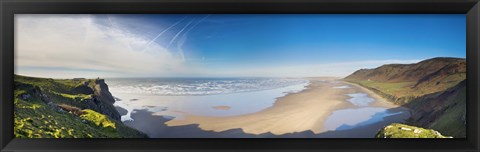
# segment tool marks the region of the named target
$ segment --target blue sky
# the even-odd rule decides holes
[[[183,14],[172,14],[170,15],[28,15],[16,17],[18,30],[16,73],[21,74],[48,77],[170,77],[178,76],[187,77],[197,77],[275,76],[284,77],[328,76],[343,77],[361,68],[371,68],[390,63],[411,63],[434,57],[455,57],[466,58],[466,42],[465,15],[456,15],[326,15],[304,14],[298,15],[248,14],[197,14],[193,15]],[[31,51],[42,52],[47,63],[30,55]],[[45,47],[30,47],[41,42]],[[61,59],[68,55],[75,55],[70,59]],[[51,60],[59,59],[58,63]]]

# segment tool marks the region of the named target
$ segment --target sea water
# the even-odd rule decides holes
[[[384,121],[388,117],[402,114],[406,111],[398,111],[396,112],[390,111],[386,108],[380,107],[363,107],[361,108],[357,108],[345,109],[334,111],[332,115],[325,121],[325,125],[328,130],[346,130],[375,123]]]
[[[333,112],[325,121],[324,125],[327,130],[333,131],[346,130],[381,122],[392,122],[390,121],[399,122],[404,122],[404,120],[410,116],[407,110],[396,110],[394,111],[388,108],[384,107],[374,106],[373,103],[376,102],[380,102],[382,101],[377,101],[366,93],[358,92],[345,95],[349,97],[346,101],[352,104],[353,106],[352,108],[340,109]],[[372,133],[373,134],[380,128],[375,128]],[[341,88],[346,89],[350,87],[345,87],[333,87],[336,88]],[[385,121],[388,117],[389,121]],[[386,123],[382,125],[389,125]]]
[[[120,100],[114,104],[125,109],[129,112],[122,117],[122,121],[132,121],[131,112],[137,109],[145,109],[168,118],[178,119],[182,119],[185,114],[222,117],[239,115],[257,112],[273,105],[276,99],[290,93],[298,92],[305,89],[310,82],[304,79],[288,78],[130,78],[126,79],[105,79],[108,85],[112,94]],[[227,109],[215,108],[216,106],[228,107]]]

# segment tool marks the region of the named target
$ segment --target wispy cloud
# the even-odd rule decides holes
[[[161,32],[153,39],[146,44],[143,50],[144,52],[146,48],[147,49],[150,45],[151,44],[154,42],[161,36],[166,32],[180,23],[187,18],[185,17],[183,18],[170,26],[169,27],[165,29]]]
[[[96,24],[90,15],[16,15],[15,20],[15,37],[16,73],[20,74],[49,77],[83,77],[114,76],[120,73],[124,76],[147,75],[158,75],[174,73],[176,68],[184,66],[182,59],[177,58],[173,52],[156,43],[143,37],[115,27]],[[148,46],[148,52],[138,51],[143,49],[144,46]],[[91,69],[89,70],[60,70],[65,69]],[[50,67],[56,67],[57,69],[44,70]],[[32,70],[32,67],[38,67],[38,70]]]

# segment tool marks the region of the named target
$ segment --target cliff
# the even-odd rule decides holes
[[[77,79],[77,81],[80,81],[79,85],[74,88],[70,91],[74,94],[81,94],[88,95],[92,98],[84,100],[82,105],[78,105],[82,108],[85,109],[91,109],[95,111],[97,111],[108,116],[113,119],[120,121],[121,116],[114,106],[112,105],[116,102],[115,101],[113,97],[109,91],[108,86],[103,79],[90,80],[82,79]]]
[[[427,128],[432,128],[450,136],[459,137],[466,137],[465,128],[466,78],[466,60],[458,58],[434,58],[411,64],[391,64],[385,65],[372,69],[361,69],[344,78],[345,81],[356,83],[373,91],[392,102],[410,108],[412,114],[410,119],[406,122],[410,125],[415,125]]]
[[[72,79],[53,79],[37,78],[21,76],[15,75],[14,121],[15,119],[14,132],[16,137],[25,138],[143,138],[148,136],[132,128],[125,126],[120,120],[120,115],[113,105],[115,101],[108,89],[108,86],[103,79],[84,79],[80,78]]]

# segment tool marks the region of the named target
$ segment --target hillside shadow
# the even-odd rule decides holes
[[[378,121],[367,120],[354,127],[350,126],[340,126],[344,128],[338,128],[334,131],[329,131],[318,134],[315,134],[311,131],[307,131],[295,133],[291,133],[282,135],[274,135],[270,133],[267,133],[256,135],[244,133],[242,129],[233,129],[221,132],[205,131],[199,128],[196,124],[181,126],[166,126],[165,123],[170,120],[161,116],[154,116],[152,112],[145,110],[135,110],[136,112],[132,114],[132,118],[136,121],[129,121],[123,122],[128,126],[135,128],[147,134],[151,138],[374,138],[378,130],[389,124],[397,122],[398,119],[390,119],[390,117],[403,117],[407,118],[411,115],[406,112],[396,115],[384,117],[383,121],[376,122]],[[393,113],[401,111],[405,111],[405,109],[399,107],[397,108],[388,109],[387,111]],[[373,122],[371,123],[364,123],[366,122]]]

